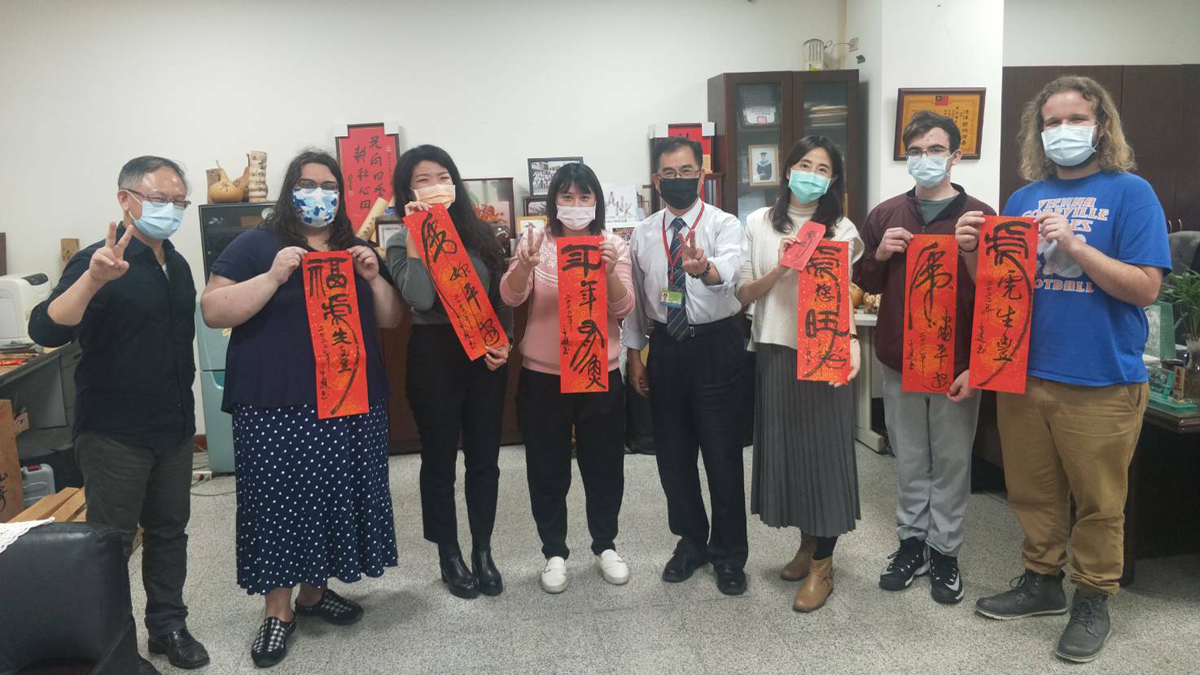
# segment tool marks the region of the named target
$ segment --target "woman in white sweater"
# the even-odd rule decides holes
[[[772,527],[799,527],[802,541],[795,557],[780,573],[785,580],[805,580],[792,605],[798,611],[810,612],[822,607],[833,588],[832,553],[838,536],[853,530],[860,515],[854,450],[851,387],[797,379],[798,272],[779,264],[784,250],[795,241],[801,225],[812,220],[825,226],[824,239],[850,242],[850,263],[861,257],[864,247],[854,224],[843,216],[844,166],[840,151],[829,138],[809,135],[798,142],[787,157],[775,205],[752,212],[747,219],[748,256],[744,260],[738,297],[744,306],[755,303],[750,349],[756,351],[756,400],[751,500],[751,511]],[[855,326],[851,317],[851,379],[857,374],[860,356]]]

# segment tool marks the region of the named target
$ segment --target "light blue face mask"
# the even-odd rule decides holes
[[[294,189],[293,194],[293,203],[299,211],[301,218],[305,225],[317,228],[323,228],[332,223],[337,213],[338,199],[338,192],[333,190],[324,190],[320,188],[313,188],[309,189]]]
[[[1055,164],[1066,167],[1073,167],[1082,163],[1092,156],[1096,150],[1092,142],[1095,126],[1061,124],[1056,127],[1043,131],[1041,135],[1046,156]]]
[[[175,206],[172,202],[158,203],[147,200],[139,200],[142,206],[142,217],[134,219],[134,224],[143,234],[154,239],[165,240],[175,233],[180,227],[185,209]]]
[[[935,157],[927,155],[907,157],[907,168],[908,172],[918,185],[927,189],[934,188],[945,180],[947,173],[949,157]]]
[[[792,170],[789,179],[789,188],[797,200],[803,204],[808,204],[816,201],[827,192],[831,182],[830,178],[806,171]]]

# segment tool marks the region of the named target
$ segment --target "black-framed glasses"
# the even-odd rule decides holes
[[[905,154],[906,158],[919,158],[923,156],[940,157],[944,157],[950,155],[950,150],[944,146],[936,145],[924,150],[916,148],[907,149]]]
[[[701,172],[700,169],[692,167],[685,167],[680,170],[676,170],[671,168],[663,169],[658,172],[659,177],[664,180],[672,180],[678,178],[690,179],[699,177]]]
[[[171,203],[178,208],[185,209],[193,202],[183,198],[172,199],[160,193],[155,193],[147,194],[128,188],[123,188],[124,190],[145,200],[157,204],[162,204]]]
[[[296,184],[296,189],[309,190],[318,188],[329,191],[338,191],[339,186],[336,181],[317,182],[309,179],[299,179]]]

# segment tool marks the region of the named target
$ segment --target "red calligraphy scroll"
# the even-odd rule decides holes
[[[798,270],[803,270],[816,247],[821,240],[826,231],[826,226],[809,220],[800,229],[797,235],[796,242],[786,249],[781,263],[786,266]]]
[[[956,240],[953,235],[915,235],[907,246],[903,320],[902,391],[943,393],[948,392],[954,378],[957,276],[958,265]]]
[[[847,384],[850,370],[850,322],[851,316],[849,246],[847,242],[835,241],[821,241],[816,247],[803,270],[798,275],[798,314],[797,379]]]
[[[608,391],[608,325],[606,267],[600,252],[603,236],[560,237],[557,241],[558,311],[560,330],[560,393],[580,393]]]
[[[973,329],[970,360],[970,387],[1015,393],[1025,393],[1030,328],[1032,314],[1033,282],[1036,266],[1037,228],[1032,218],[989,216],[980,228]]]
[[[418,211],[406,217],[404,223],[413,236],[419,256],[429,271],[442,304],[469,359],[473,360],[485,354],[488,347],[498,347],[508,340],[484,287],[452,222],[444,205],[439,204],[427,211]]]
[[[316,369],[317,412],[320,419],[367,413],[369,408],[366,367],[366,354],[359,312],[353,264],[350,254],[344,251],[306,253],[302,263],[303,285]]]
[[[336,137],[337,156],[344,176],[347,213],[355,232],[361,227],[376,200],[381,198],[389,202],[393,196],[392,179],[398,155],[398,134],[387,134],[383,123],[347,125],[347,135]]]

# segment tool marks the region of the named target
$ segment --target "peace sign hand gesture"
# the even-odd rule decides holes
[[[531,231],[526,234],[522,243],[523,245],[518,246],[518,260],[520,265],[527,270],[531,270],[539,264],[540,260],[540,251],[545,238],[545,228],[537,228],[536,231]]]
[[[695,230],[690,230],[682,243],[680,251],[682,259],[682,266],[685,272],[694,276],[705,274],[709,266],[709,261],[703,248],[695,246]]]
[[[128,227],[119,241],[116,239],[117,223],[110,222],[105,242],[105,246],[97,250],[90,259],[89,272],[90,276],[100,282],[105,283],[118,279],[129,269],[129,263],[124,260],[125,251],[133,235],[134,230],[132,226]]]

